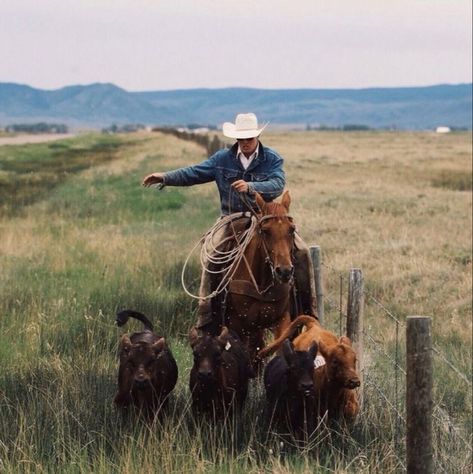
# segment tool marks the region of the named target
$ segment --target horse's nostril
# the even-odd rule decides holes
[[[282,267],[280,266],[275,268],[275,272],[278,277],[283,280],[288,281],[289,281],[292,276],[293,276],[294,270],[292,266],[290,267]]]

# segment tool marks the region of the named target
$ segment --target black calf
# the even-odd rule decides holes
[[[317,353],[317,345],[314,341],[308,351],[295,351],[291,342],[287,338],[282,345],[282,353],[271,360],[266,367],[264,374],[264,382],[266,390],[267,404],[267,415],[270,424],[274,423],[279,429],[289,429],[294,435],[297,440],[302,441],[311,435],[315,429],[316,418],[315,395],[313,380],[314,360]]]

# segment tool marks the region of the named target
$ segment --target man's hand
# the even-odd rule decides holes
[[[247,193],[249,189],[249,186],[247,182],[243,180],[238,180],[234,182],[233,182],[231,186],[237,191],[241,193]]]
[[[146,187],[148,187],[152,185],[164,182],[164,174],[162,173],[154,173],[147,176],[143,179],[142,185]]]

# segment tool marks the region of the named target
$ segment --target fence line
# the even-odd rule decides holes
[[[332,308],[338,311],[341,309],[339,303],[334,302],[333,300],[326,295],[323,296],[325,296],[324,300],[330,308]],[[346,313],[343,313],[343,316],[346,317]]]
[[[406,427],[406,420],[399,410],[399,372],[407,377],[407,371],[401,366],[400,355],[400,341],[399,328],[407,329],[407,325],[400,320],[392,311],[369,291],[363,288],[363,294],[368,297],[368,302],[372,303],[380,309],[382,314],[388,317],[396,326],[394,357],[387,352],[369,333],[368,329],[363,329],[361,334],[370,342],[370,348],[387,359],[395,371],[394,392],[395,400],[391,401],[388,395],[384,393],[383,389],[375,383],[365,370],[365,383],[377,392],[386,405],[395,415],[395,441],[397,446],[401,421]],[[462,429],[455,425],[448,413],[439,406],[435,406],[431,414],[431,419],[448,428],[448,434],[459,440],[473,454],[473,446],[460,434]],[[338,312],[340,320],[340,330],[342,335],[342,323],[343,317],[348,318],[348,314],[343,312],[343,290],[345,277],[338,270],[321,261],[320,265],[336,274],[339,282],[339,300],[338,304],[328,294],[324,292],[324,303],[332,310]],[[430,352],[451,369],[453,373],[471,388],[472,384],[466,375],[447,359],[441,351],[431,343]],[[453,460],[447,457],[436,463],[435,470],[447,471],[439,462],[445,462],[453,467]]]
[[[373,296],[367,291],[365,289],[365,292],[369,298],[377,304],[385,313],[386,314],[397,323],[402,325],[404,328],[405,326],[399,319],[394,316],[392,312],[388,309],[380,302]]]
[[[442,352],[434,345],[432,345],[432,351],[458,375],[468,386],[472,387],[473,384],[464,373],[461,372],[454,364],[450,362]],[[400,325],[400,327],[404,328],[407,326],[399,319],[382,303],[367,290],[364,287],[364,294],[379,307],[383,310],[384,314],[388,316],[396,323]],[[337,272],[340,278],[344,278],[342,274],[340,274],[338,270],[336,270],[332,267],[322,262],[323,266],[335,272]],[[324,295],[326,301],[334,308],[335,303],[333,301],[328,295]],[[341,310],[341,304],[336,308]],[[346,314],[343,315],[346,317]]]
[[[393,363],[394,366],[398,369],[406,376],[406,372],[403,367],[399,365],[398,361],[397,361],[388,354],[374,338],[365,331],[363,331],[363,335],[367,337],[374,345],[378,352],[380,352]]]
[[[473,386],[472,382],[468,379],[466,375],[464,374],[457,368],[442,354],[440,350],[435,347],[435,345],[432,345],[432,351],[448,365],[451,369],[455,371],[458,376],[471,387]],[[393,315],[393,313],[388,309],[380,302],[373,296],[365,290],[365,292],[370,299],[374,302],[392,319],[403,328],[405,327],[405,324]]]
[[[446,358],[434,345],[431,350],[440,358],[461,378],[466,382],[468,386],[472,387],[472,382],[468,379],[466,375],[465,375],[458,369],[449,361]]]
[[[366,379],[366,384],[373,387],[383,399],[391,408],[395,413],[398,417],[399,419],[403,421],[403,423],[407,423],[405,418],[398,410],[394,405],[387,397],[379,386],[368,377]]]
[[[442,408],[438,404],[434,408],[433,416],[438,422],[443,424],[447,424],[448,428],[448,433],[451,434],[453,433],[459,439],[463,442],[463,444],[473,452],[473,448],[470,442],[466,440],[459,434],[459,430],[457,426],[452,422],[449,414]],[[435,409],[439,411],[440,416],[435,414]]]

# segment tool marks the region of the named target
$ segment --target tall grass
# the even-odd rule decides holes
[[[291,438],[265,432],[263,420],[264,393],[261,381],[253,383],[241,423],[231,419],[219,426],[196,425],[189,408],[188,377],[192,362],[186,335],[195,318],[196,305],[180,288],[180,271],[188,251],[218,216],[218,200],[212,184],[191,188],[142,189],[141,178],[149,172],[177,167],[204,159],[200,146],[158,134],[128,136],[124,139],[89,136],[48,145],[0,148],[0,169],[15,176],[46,172],[61,176],[52,186],[45,184],[35,198],[12,201],[8,190],[8,210],[0,221],[0,362],[0,470],[7,472],[279,472],[400,472],[404,457],[404,426],[385,398],[402,414],[403,392],[393,397],[393,365],[376,348],[367,346],[366,386],[362,413],[353,427],[321,427],[306,449],[294,448]],[[433,169],[471,170],[471,137],[465,133],[439,139],[428,134],[352,133],[294,133],[269,136],[266,140],[283,154],[293,199],[292,211],[307,242],[321,244],[326,264],[326,294],[337,297],[339,276],[353,266],[363,267],[368,293],[385,302],[402,322],[407,314],[426,314],[434,317],[434,343],[471,381],[471,192],[432,186]],[[165,420],[149,425],[135,417],[123,418],[111,406],[116,385],[118,329],[113,324],[115,311],[129,306],[150,315],[159,332],[167,337],[179,365],[179,380]],[[436,414],[442,422],[435,421],[435,457],[438,471],[469,472],[472,454],[456,436],[471,440],[471,392],[441,360],[436,360],[435,375]],[[395,356],[395,330],[374,304],[366,304],[366,329],[388,355]],[[327,305],[327,324],[338,332],[338,310]],[[187,279],[196,290],[200,271],[194,258]],[[58,164],[59,151],[81,149],[82,153],[65,154]],[[138,324],[129,323],[129,331],[140,329]]]

